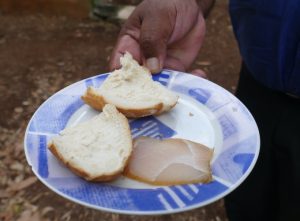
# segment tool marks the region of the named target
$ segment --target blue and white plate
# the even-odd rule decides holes
[[[223,197],[232,191],[244,181],[253,168],[258,156],[260,144],[259,132],[255,121],[245,106],[233,95],[221,87],[207,80],[188,74],[169,70],[165,70],[161,73],[153,76],[154,80],[159,82],[180,96],[178,104],[169,112],[159,116],[130,120],[130,124],[133,137],[146,136],[160,138],[179,137],[202,143],[214,149],[214,156],[212,161],[213,181],[207,184],[194,184],[171,186],[153,186],[129,179],[122,176],[113,182],[101,183],[94,183],[88,182],[74,175],[47,150],[47,143],[64,128],[86,120],[99,113],[84,104],[80,97],[84,93],[88,86],[100,86],[106,78],[107,74],[100,75],[83,80],[69,86],[55,94],[42,104],[32,117],[27,128],[25,138],[25,151],[28,163],[32,166],[32,170],[43,183],[56,193],[72,201],[95,209],[126,214],[163,214],[180,212],[200,207],[213,202]]]

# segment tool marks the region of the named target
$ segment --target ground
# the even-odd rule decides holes
[[[120,28],[119,22],[97,21],[88,18],[87,8],[76,6],[76,0],[48,1],[53,3],[48,8],[46,3],[33,6],[29,4],[22,4],[18,1],[7,1],[0,2],[0,124],[0,220],[17,220],[21,221],[50,220],[109,220],[120,221],[139,220],[146,221],[187,220],[191,221],[195,220],[216,221],[227,220],[222,200],[202,208],[179,214],[160,216],[153,216],[141,217],[113,214],[89,209],[71,202],[55,194],[35,178],[26,161],[23,150],[23,137],[26,126],[32,115],[39,105],[55,92],[81,79],[100,73],[108,72],[107,62]],[[227,1],[219,0],[207,21],[207,36],[203,47],[192,68],[202,68],[207,73],[210,80],[233,92],[236,88],[240,63],[240,59],[229,18]],[[58,8],[58,2],[64,2],[64,7]],[[68,4],[72,6],[67,11]]]

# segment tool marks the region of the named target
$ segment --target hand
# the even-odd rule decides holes
[[[111,56],[110,65],[111,70],[116,69],[120,67],[119,58],[127,51],[131,53],[135,59],[149,68],[152,73],[159,73],[163,67],[181,71],[186,71],[195,59],[201,47],[205,33],[205,23],[201,9],[195,0],[144,0],[135,10],[124,25],[121,31],[116,45]]]

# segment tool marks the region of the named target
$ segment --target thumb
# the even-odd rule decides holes
[[[141,50],[144,57],[144,64],[152,73],[156,73],[160,72],[163,67],[166,56],[167,50],[167,44],[172,33],[175,21],[171,21],[169,16],[167,16],[163,13],[160,12],[160,14],[156,16],[151,16],[151,18],[145,17],[142,22],[141,28],[140,43]]]

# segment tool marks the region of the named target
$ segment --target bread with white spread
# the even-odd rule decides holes
[[[132,139],[127,118],[122,114],[112,105],[109,104],[104,106],[102,113],[88,120],[73,127],[69,127],[61,131],[59,135],[54,137],[48,146],[50,151],[72,171],[78,175],[89,181],[108,181],[113,179],[122,173],[132,151]]]
[[[105,104],[112,104],[116,106],[118,110],[128,117],[136,118],[151,115],[157,115],[169,110],[177,104],[178,96],[159,83],[160,82],[153,81],[150,71],[144,67],[139,65],[137,61],[135,61],[129,53],[126,53],[120,60],[122,66],[121,69],[116,70],[111,73],[99,88],[89,87],[86,92],[82,97],[85,103],[98,110],[102,110]]]

